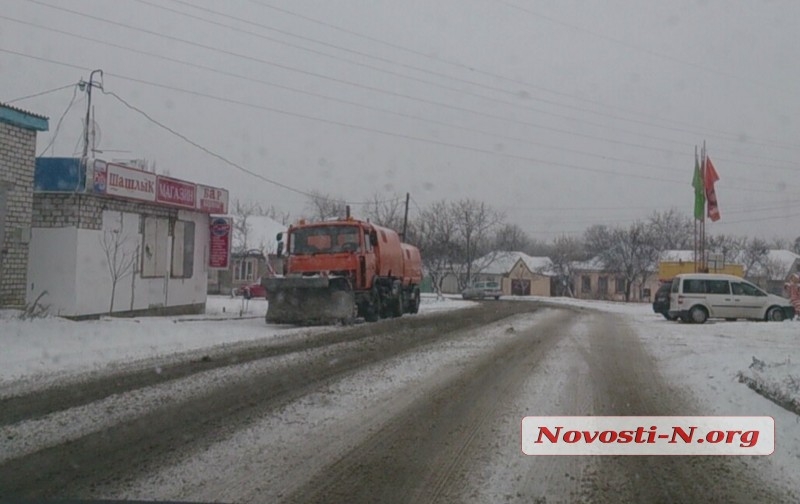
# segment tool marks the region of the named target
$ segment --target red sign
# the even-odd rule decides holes
[[[197,184],[197,197],[196,208],[202,212],[214,214],[226,214],[228,205],[228,190],[218,188]]]
[[[132,199],[148,201],[155,201],[156,197],[156,176],[152,173],[116,164],[108,163],[106,169],[105,193],[112,196],[117,196]]]
[[[196,184],[161,176],[157,176],[156,189],[156,202],[193,209],[195,208],[196,192]]]
[[[230,252],[232,239],[232,219],[220,217],[212,217],[210,223],[209,269],[228,269],[230,265]]]
[[[92,173],[87,175],[87,189],[96,193],[136,200],[152,202],[159,204],[188,209],[210,214],[226,214],[228,209],[229,191],[219,188],[196,184],[186,181],[160,175],[137,168],[116,163],[107,163],[101,160],[95,160],[92,164]]]

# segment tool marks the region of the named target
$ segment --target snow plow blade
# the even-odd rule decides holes
[[[355,298],[352,290],[346,289],[326,277],[272,277],[262,279],[262,284],[268,293],[268,308],[265,322],[274,324],[315,325],[327,325],[341,322],[348,323],[354,318],[355,304]]]

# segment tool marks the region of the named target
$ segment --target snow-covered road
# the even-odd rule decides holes
[[[796,415],[763,398],[738,381],[738,372],[770,372],[749,368],[753,355],[766,362],[792,362],[799,323],[717,323],[698,326],[668,322],[653,314],[649,306],[550,299],[526,299],[518,303],[434,303],[431,298],[427,315],[333,330],[278,328],[265,336],[263,318],[221,321],[100,321],[95,324],[161,324],[194,328],[238,327],[239,336],[168,356],[167,345],[129,360],[117,353],[114,359],[97,362],[85,357],[81,365],[28,374],[3,384],[0,405],[18,413],[0,412],[0,486],[28,496],[255,502],[501,502],[697,502],[797,502],[800,478],[794,468],[800,459],[800,425]],[[520,452],[519,421],[526,415],[768,415],[776,418],[776,453],[767,457],[527,457]],[[90,379],[80,398],[64,393],[63,405],[40,389],[50,376]],[[233,300],[219,300],[221,307],[207,318],[229,317]],[[119,377],[109,389],[85,370]],[[50,320],[25,322],[32,325],[63,323]]]

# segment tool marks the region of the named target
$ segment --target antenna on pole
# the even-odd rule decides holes
[[[102,89],[102,83],[103,71],[99,69],[91,71],[88,83],[82,82],[80,85],[81,89],[86,88],[87,96],[87,105],[85,121],[84,136],[84,143],[82,156],[83,160],[88,158],[90,139],[90,125],[92,109],[91,101],[92,93],[92,88],[96,86]],[[94,77],[96,73],[100,74],[101,82],[98,84],[94,82]]]

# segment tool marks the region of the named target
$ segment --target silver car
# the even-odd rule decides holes
[[[503,293],[498,282],[490,281],[485,282],[477,282],[462,291],[462,296],[464,300],[473,299],[481,299],[493,297],[497,301]]]

